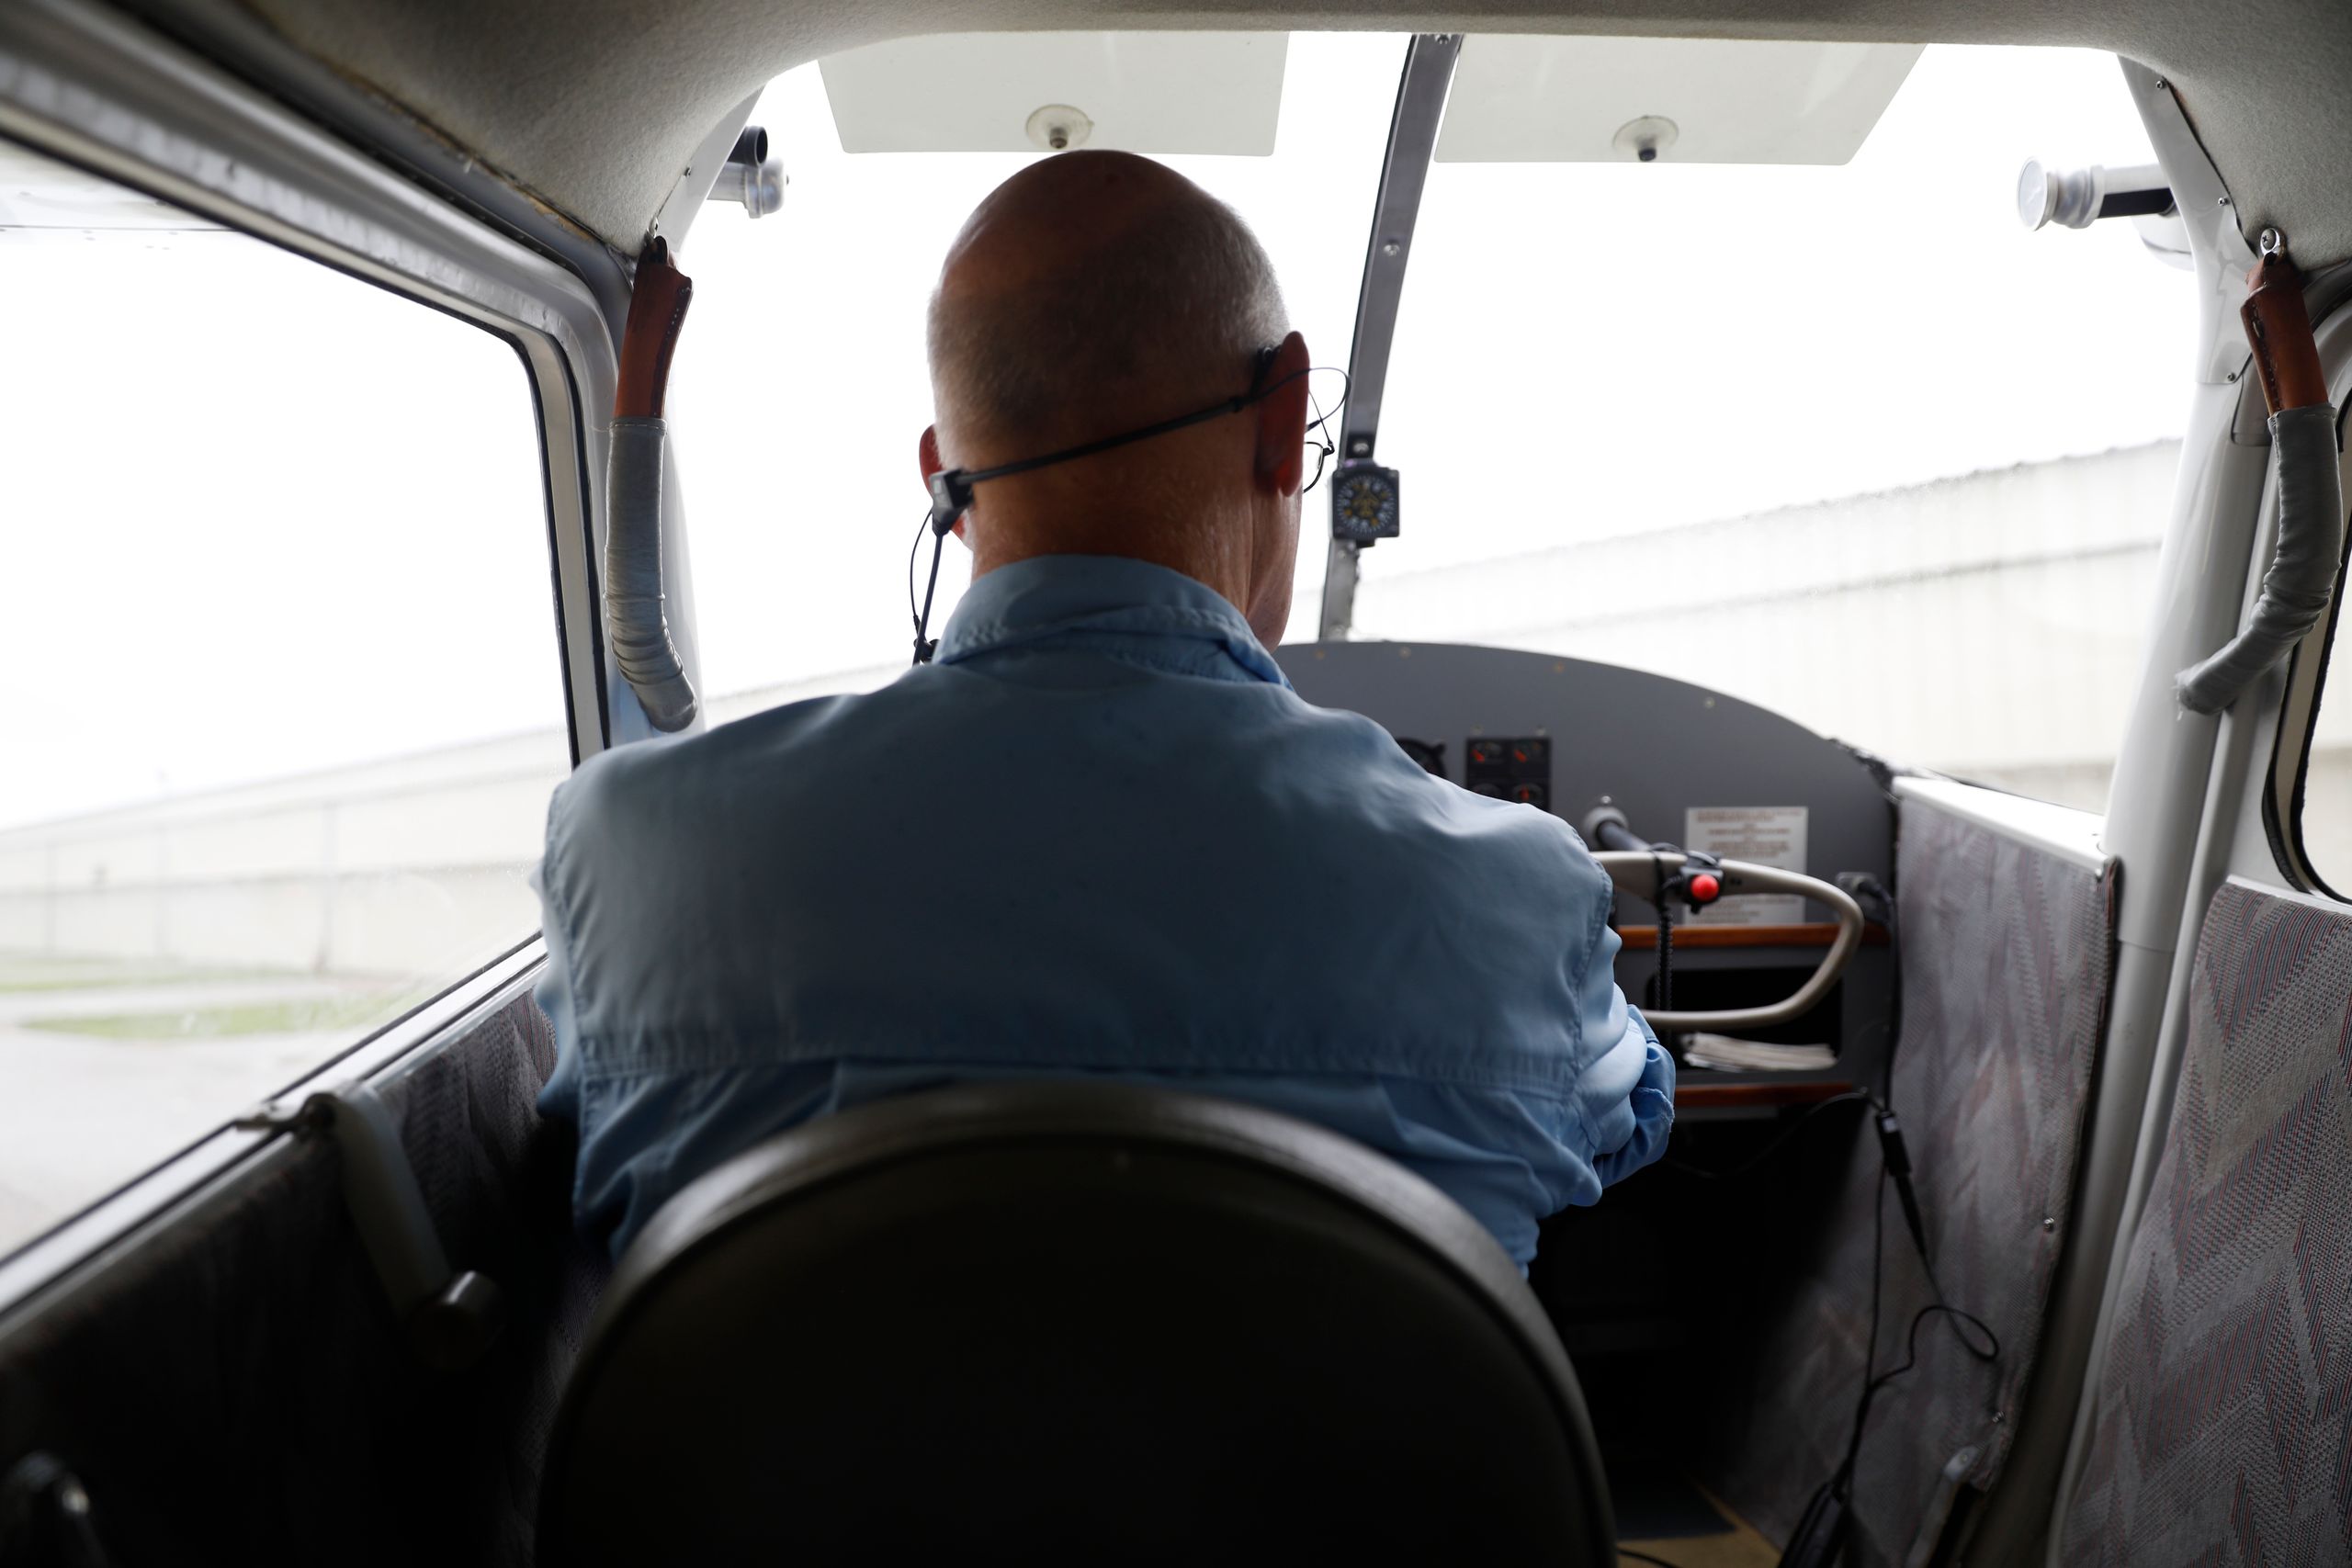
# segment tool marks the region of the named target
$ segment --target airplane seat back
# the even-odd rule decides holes
[[[2204,917],[2190,981],[2188,1026],[2171,1110],[2145,1206],[2131,1236],[2101,1361],[2095,1367],[2079,1471],[2060,1518],[2065,1562],[2188,1562],[2234,1540],[2245,1561],[2352,1563],[2352,909],[2233,878],[2216,890]]]
[[[537,1538],[541,1562],[1035,1559],[1166,1562],[1345,1555],[1605,1564],[1615,1560],[1608,1493],[1576,1377],[1536,1299],[1483,1226],[1421,1179],[1333,1133],[1250,1106],[1121,1084],[1030,1083],[952,1088],[866,1107],[785,1133],[700,1179],[666,1205],[624,1258],[592,1325],[551,1437]]]

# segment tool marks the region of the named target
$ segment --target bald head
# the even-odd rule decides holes
[[[992,461],[1102,434],[1106,417],[1147,423],[1239,389],[1256,350],[1280,344],[1289,326],[1272,263],[1233,210],[1164,165],[1125,152],[1077,152],[1041,161],[1011,178],[980,204],[951,246],[930,311],[929,350],[941,434],[961,462],[967,446]]]
[[[1248,389],[1261,350],[1276,350],[1261,385],[1272,393],[1238,413],[1069,463],[983,483],[957,529],[974,552],[976,575],[1029,557],[1049,554],[1125,555],[1180,570],[1215,588],[1243,610],[1262,641],[1277,641],[1287,615],[1296,546],[1306,400],[1306,347],[1292,331],[1269,258],[1234,211],[1170,169],[1130,153],[1076,151],[1040,161],[1008,180],[981,203],[951,245],[929,313],[929,350],[937,423],[922,439],[923,468],[991,467],[1108,437],[1203,409]]]

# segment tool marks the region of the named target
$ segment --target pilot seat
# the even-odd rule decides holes
[[[703,1177],[666,1204],[622,1259],[589,1329],[553,1431],[540,1498],[539,1560],[548,1564],[1039,1559],[1175,1562],[1284,1558],[1612,1563],[1613,1529],[1601,1466],[1576,1377],[1537,1300],[1484,1227],[1419,1177],[1329,1131],[1242,1103],[1109,1083],[1035,1082],[947,1088],[861,1108],[782,1134]]]

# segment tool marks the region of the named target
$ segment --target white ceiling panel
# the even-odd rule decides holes
[[[1645,161],[1710,164],[1844,164],[1859,150],[1922,51],[1918,45],[1592,37],[1472,35],[1464,40],[1435,155],[1438,162],[1612,162]]]
[[[1288,33],[1057,32],[943,35],[896,40],[827,57],[820,68],[844,152],[1054,152],[1053,130],[1061,127],[1068,147],[1106,148],[1148,154],[1271,154],[1273,151],[1288,42]]]

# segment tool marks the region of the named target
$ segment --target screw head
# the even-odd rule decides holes
[[[2155,90],[2162,91],[2168,89],[2168,83],[2165,78],[2157,77],[2154,81],[2153,85]]]
[[[2226,208],[2231,205],[2231,198],[2226,194],[2217,197],[2216,201],[2217,207]]]
[[[2054,1232],[2056,1225],[2055,1217],[2046,1216],[2041,1220],[2041,1227],[2045,1233]]]
[[[1401,243],[1396,240],[1391,239],[1384,242],[1382,247],[1383,255],[1393,257],[1400,254],[1402,249]]]

